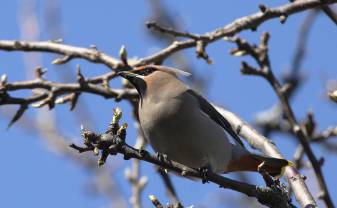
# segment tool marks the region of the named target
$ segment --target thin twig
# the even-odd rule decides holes
[[[238,19],[229,24],[215,30],[202,35],[202,41],[206,44],[210,43],[225,37],[232,36],[244,30],[256,28],[265,21],[275,18],[285,16],[289,17],[290,15],[314,8],[330,4],[336,3],[337,0],[327,0],[323,1],[319,0],[300,0],[295,2],[286,4],[285,5],[273,8],[269,8],[264,12],[260,12],[247,16]],[[99,51],[95,48],[87,48],[77,47],[51,41],[38,42],[30,41],[18,41],[0,40],[0,49],[10,51],[36,51],[57,53],[67,57],[66,62],[73,58],[82,58],[92,62],[105,64],[107,66],[112,69],[122,70],[125,66],[119,60]],[[156,53],[147,57],[141,59],[134,62],[131,66],[138,66],[158,62],[160,62],[177,51],[188,48],[195,47],[198,41],[193,39],[182,41],[176,41],[167,47]],[[59,60],[54,64],[59,64]],[[60,64],[65,63],[62,60]]]
[[[270,8],[252,15],[241,18],[223,27],[206,34],[204,39],[200,42],[200,40],[194,40],[191,36],[185,38],[192,38],[188,40],[175,42],[157,53],[139,60],[132,63],[128,62],[131,66],[142,65],[155,62],[160,62],[174,53],[183,49],[197,46],[198,44],[202,46],[202,53],[201,57],[209,58],[204,49],[207,44],[216,41],[223,37],[231,36],[243,30],[256,28],[262,23],[270,19],[278,17],[284,22],[287,17],[293,14],[310,8],[314,8],[325,5],[337,2],[337,0],[329,0],[325,1],[315,0],[309,0],[305,1],[299,1],[274,8]],[[62,55],[62,57],[54,60],[54,64],[63,64],[74,58],[82,58],[97,63],[102,63],[112,69],[120,70],[125,69],[125,65],[119,60],[105,54],[99,51],[95,48],[83,48],[66,45],[55,41],[45,42],[13,41],[0,41],[0,49],[11,51],[37,51],[57,53]],[[0,91],[0,104],[18,104],[22,107],[35,102],[41,101],[38,106],[48,104],[51,109],[57,97],[64,94],[78,92],[82,90],[108,97],[121,97],[121,95],[125,95],[124,92],[119,93],[113,93],[106,91],[110,88],[99,87],[95,85],[97,83],[90,83],[78,72],[78,83],[74,83],[63,85],[57,85],[57,87],[51,87],[43,81],[41,85],[36,85],[36,83],[29,83],[27,87],[37,87],[42,86],[43,89],[47,89],[47,92],[42,93],[26,98],[19,98],[11,97],[7,92],[11,90],[6,89],[7,83],[2,85]],[[264,194],[261,200],[261,190],[257,190],[256,186],[246,184],[221,178],[217,176],[212,176],[208,179],[222,185],[244,193],[250,196],[258,197],[264,204],[266,199]],[[132,154],[125,154],[125,149],[118,150],[127,156],[133,156],[139,159],[144,157],[138,152],[130,147]],[[310,193],[309,196],[297,197],[301,204],[315,204],[315,202],[310,200]],[[301,182],[301,177],[298,178],[299,183],[293,182],[292,185],[297,184],[301,187],[298,190],[307,191],[305,184]],[[147,157],[149,161],[159,165],[152,157]],[[192,171],[192,176],[200,177],[200,173]],[[188,175],[190,171],[183,173]],[[293,174],[295,179],[298,175]],[[163,166],[169,169],[170,166]],[[183,170],[178,168],[178,172]],[[137,94],[135,92],[132,96]],[[24,87],[19,89],[25,89]]]
[[[327,5],[325,5],[321,7],[324,12],[332,21],[336,26],[337,24],[337,14]]]
[[[236,129],[238,134],[247,140],[248,143],[253,147],[260,150],[267,155],[273,157],[280,158],[284,158],[279,151],[275,145],[271,140],[260,134],[256,130],[250,126],[244,121],[233,113],[222,108],[217,106],[215,106],[218,111],[230,122],[234,129]],[[296,199],[302,207],[317,207],[316,203],[304,181],[304,177],[297,171],[295,167],[286,167],[284,176],[288,182],[295,194]]]
[[[153,29],[163,33],[169,34],[176,37],[183,37],[198,40],[204,39],[208,39],[208,37],[206,36],[202,36],[186,32],[180,32],[172,28],[168,28],[161,26],[155,22],[147,22],[146,25],[149,29]]]
[[[163,169],[159,167],[157,167],[157,170],[162,179],[164,183],[166,188],[166,192],[169,197],[171,200],[173,204],[178,204],[178,206],[181,206],[181,204],[178,197],[172,182],[170,177],[168,173]]]
[[[298,139],[309,159],[315,172],[321,192],[319,198],[323,199],[327,206],[328,207],[334,207],[333,203],[330,197],[325,180],[322,173],[320,164],[313,152],[309,144],[309,139],[308,135],[301,126],[298,122],[290,105],[287,94],[287,87],[285,84],[283,87],[273,74],[268,54],[268,46],[269,34],[265,32],[261,37],[260,45],[258,47],[250,45],[244,40],[239,41],[238,42],[239,38],[235,39],[239,49],[243,51],[247,54],[252,56],[256,61],[260,68],[258,69],[249,66],[247,63],[243,62],[241,70],[243,74],[259,76],[265,79],[272,87],[276,93],[279,98],[285,116],[291,126],[291,129],[293,133]]]
[[[279,17],[285,15],[288,17],[293,14],[309,9],[318,7],[324,5],[335,3],[337,2],[336,0],[329,0],[325,1],[315,0],[301,0],[292,3],[286,4],[282,6],[277,7],[268,9],[268,12],[260,12],[247,16],[238,19],[229,24],[228,24],[223,27],[207,33],[203,35],[201,35],[203,40],[206,44],[213,42],[224,37],[229,37],[234,35],[244,30],[251,29],[256,29],[259,25],[268,20]],[[135,65],[144,65],[156,62],[160,62],[169,56],[178,51],[184,49],[194,47],[197,45],[197,40],[193,39],[189,40],[181,41],[176,41],[167,47],[156,53],[147,57],[141,59],[136,62]],[[1,43],[0,46],[1,49]]]
[[[127,178],[131,185],[132,191],[132,197],[130,198],[130,202],[134,208],[141,208],[142,206],[142,192],[147,184],[148,178],[145,176],[141,176],[140,167],[140,160],[136,159],[132,161],[132,165],[131,168],[126,168],[125,171],[125,177]],[[134,147],[137,149],[143,149],[145,144],[144,138],[142,138],[141,134],[138,133]]]
[[[10,51],[35,51],[56,53],[62,55],[61,59],[55,59],[52,64],[64,64],[74,58],[80,58],[85,59],[91,62],[103,64],[110,68],[115,69],[121,67],[119,60],[108,55],[100,51],[95,48],[85,48],[68,45],[57,42],[49,41],[18,41],[0,40],[0,49]]]
[[[116,122],[115,125],[111,124],[105,134],[99,134],[86,130],[82,132],[84,139],[84,144],[88,147],[95,147],[89,151],[101,151],[101,158],[99,161],[103,162],[99,164],[103,164],[109,155],[114,155],[118,153],[123,155],[125,160],[132,158],[148,162],[169,170],[173,171],[185,177],[192,177],[202,179],[216,184],[223,188],[228,188],[242,193],[248,196],[257,198],[260,203],[270,207],[289,207],[290,205],[286,189],[277,185],[270,187],[262,187],[233,180],[219,175],[210,171],[207,175],[203,174],[201,171],[187,167],[179,163],[166,159],[164,160],[152,155],[148,152],[146,150],[134,148],[125,143],[126,129],[127,125],[123,124],[120,128],[118,122],[121,118],[121,114],[114,113],[114,117],[112,120]],[[80,148],[77,145],[73,144],[70,146],[77,150]],[[113,134],[113,132],[117,132],[117,134]]]

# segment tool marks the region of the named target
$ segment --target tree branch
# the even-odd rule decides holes
[[[231,189],[242,193],[248,196],[257,198],[260,203],[270,207],[291,207],[285,187],[276,183],[270,187],[262,187],[241,182],[230,179],[211,172],[210,172],[205,176],[201,171],[187,167],[176,162],[166,159],[162,159],[147,152],[146,150],[134,148],[125,143],[126,130],[127,124],[119,125],[118,123],[121,118],[121,112],[114,110],[114,116],[107,130],[104,134],[99,134],[86,130],[85,129],[82,133],[86,147],[80,147],[74,144],[70,146],[80,152],[88,151],[92,151],[96,154],[101,153],[99,161],[99,165],[104,164],[109,154],[110,155],[115,155],[118,153],[124,155],[124,159],[128,159],[133,158],[151,163],[180,174],[185,177],[190,177],[202,179],[216,184],[223,188]]]
[[[284,158],[279,151],[273,142],[259,133],[240,118],[231,112],[217,106],[215,106],[218,111],[229,121],[238,134],[246,139],[251,146],[261,151],[267,155],[273,157],[280,158]],[[316,203],[305,183],[304,180],[305,177],[298,172],[295,167],[291,167],[287,166],[284,175],[295,194],[296,200],[300,203],[301,207],[317,207]]]
[[[267,80],[274,90],[279,98],[284,114],[290,125],[293,133],[297,137],[309,159],[315,172],[321,192],[319,198],[323,199],[327,207],[334,207],[333,203],[330,197],[325,180],[322,173],[320,164],[313,152],[309,144],[309,139],[308,135],[298,122],[290,105],[287,94],[288,89],[289,89],[287,85],[282,86],[276,78],[273,73],[271,67],[268,54],[268,46],[269,34],[265,32],[261,37],[260,45],[258,47],[250,45],[246,41],[239,38],[234,38],[239,50],[240,50],[253,57],[259,66],[259,69],[254,69],[244,62],[243,62],[242,66],[241,71],[244,74],[254,75],[262,77]]]
[[[336,26],[337,24],[337,16],[335,12],[327,5],[325,5],[321,7],[324,12],[332,21]]]
[[[315,0],[300,0],[285,5],[273,8],[269,8],[264,12],[258,12],[254,14],[240,18],[225,26],[204,34],[205,35],[196,35],[189,33],[176,33],[173,35],[177,35],[187,37],[198,37],[198,39],[191,39],[183,41],[176,41],[167,47],[156,53],[147,57],[140,59],[134,64],[138,66],[156,62],[160,62],[177,51],[188,48],[195,47],[200,39],[207,44],[216,41],[221,38],[226,37],[232,36],[244,30],[251,29],[256,29],[259,25],[268,20],[279,17],[284,16],[288,17],[293,14],[310,9],[320,7],[320,6],[335,3],[337,2],[337,0],[329,0],[325,1]],[[165,30],[162,26],[159,30],[163,32],[170,31],[169,34],[173,34],[169,29]]]
[[[78,67],[78,79],[77,83],[64,83],[48,81],[42,78],[42,74],[37,72],[41,71],[39,67],[36,69],[37,78],[33,80],[7,83],[7,78],[0,82],[0,105],[20,105],[19,109],[9,124],[9,127],[20,118],[27,109],[29,105],[39,108],[47,104],[51,110],[56,104],[61,104],[70,102],[71,106],[71,110],[75,108],[79,95],[82,93],[89,93],[99,95],[105,98],[115,98],[116,100],[125,99],[133,100],[138,98],[136,90],[127,88],[121,89],[113,89],[108,86],[108,81],[115,77],[115,72],[111,72],[91,78],[84,78]],[[24,98],[12,97],[9,93],[10,92],[24,89],[30,89],[34,90],[32,95]],[[101,84],[103,86],[98,86],[97,84]]]
[[[119,60],[112,57],[102,52],[98,51],[96,47],[88,48],[77,47],[73,46],[60,43],[62,42],[48,41],[20,41],[0,40],[0,49],[8,51],[28,51],[26,52],[32,51],[49,52],[59,54],[64,56],[56,59],[51,63],[56,64],[64,64],[74,58],[80,58],[85,59],[91,62],[103,64],[112,69],[115,69],[121,67],[121,64]]]
[[[44,41],[40,42],[28,41],[14,41],[4,40],[0,41],[0,50],[15,51],[35,51],[56,53],[63,56],[54,60],[52,64],[64,64],[74,58],[82,58],[91,62],[103,64],[116,71],[128,69],[128,63],[131,67],[153,63],[159,63],[176,52],[188,48],[196,47],[198,56],[211,62],[205,50],[207,44],[214,42],[224,37],[229,37],[248,29],[255,29],[261,24],[268,20],[279,17],[282,24],[290,15],[312,8],[316,8],[337,2],[337,0],[301,0],[278,7],[262,9],[257,13],[238,19],[229,24],[210,32],[200,35],[179,32],[161,27],[154,27],[166,33],[189,39],[182,41],[176,41],[160,51],[147,57],[131,62],[127,60],[126,56],[119,60],[99,51],[96,47],[84,48],[71,46],[55,41]],[[126,89],[122,90],[108,88],[108,81],[115,76],[114,71],[98,77],[86,78],[78,71],[78,79],[76,83],[57,83],[44,80],[41,73],[36,80],[10,83],[1,79],[0,86],[0,105],[9,104],[17,104],[21,107],[10,123],[16,122],[25,111],[28,105],[35,103],[36,108],[47,105],[52,109],[56,103],[72,102],[72,109],[81,92],[93,93],[108,98],[123,98],[132,99],[137,97],[135,90]],[[260,187],[236,181],[211,173],[207,179],[226,188],[235,190],[257,198],[261,203],[270,206],[288,205],[288,199],[283,191],[279,189],[274,190],[268,187]],[[108,141],[109,152],[95,143],[83,150],[91,150],[95,152],[101,147],[102,153],[100,163],[104,163],[109,154],[122,153],[126,157],[132,157],[153,163],[165,168],[182,173],[186,176],[203,177],[197,170],[189,169],[173,162],[165,163],[143,151],[130,147],[124,143],[120,145],[114,138]],[[306,152],[314,163],[315,158],[306,140],[306,135],[297,123],[289,105],[287,98],[283,90],[271,72],[265,73],[246,64],[243,67],[243,71],[265,77],[272,85],[277,92],[285,108],[286,114],[290,123],[294,125],[293,131],[297,134]],[[304,184],[302,176],[293,168],[287,168],[286,175],[295,192],[296,197],[300,204],[316,206],[315,202]],[[254,134],[247,137],[251,144],[257,146],[264,152],[281,157],[276,147],[255,132],[248,128],[247,132]],[[10,96],[8,92],[23,89],[37,89],[44,89],[26,98],[18,98]],[[267,72],[270,65],[267,55],[261,59],[260,67]],[[261,51],[267,51],[267,38],[262,43]],[[326,189],[324,196],[327,202],[329,197]],[[82,150],[74,144],[72,147]],[[102,135],[96,135],[100,140]],[[256,52],[256,56],[262,55]],[[104,86],[96,86],[100,83]],[[320,176],[322,172],[316,172]]]
[[[327,0],[323,1],[319,0],[301,0],[290,3],[281,6],[267,9],[263,12],[261,11],[251,15],[240,18],[234,21],[233,22],[215,30],[202,35],[196,35],[190,34],[185,37],[201,37],[197,39],[191,39],[183,41],[176,41],[167,47],[156,53],[138,60],[131,64],[131,66],[138,66],[153,63],[160,63],[169,56],[178,51],[188,48],[195,47],[199,41],[204,42],[204,45],[218,40],[224,37],[232,36],[244,30],[251,29],[255,29],[264,22],[271,19],[281,17],[288,17],[293,14],[301,12],[310,9],[332,4],[337,2],[337,0]],[[103,64],[112,69],[120,70],[125,68],[124,64],[119,60],[99,51],[95,47],[89,48],[75,47],[57,42],[49,41],[40,42],[28,41],[20,41],[0,40],[0,49],[10,51],[36,51],[56,53],[64,56],[60,59],[54,60],[53,64],[63,64],[74,58],[82,58],[91,62]]]

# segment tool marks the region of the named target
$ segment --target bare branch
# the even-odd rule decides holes
[[[177,206],[181,206],[181,204],[178,197],[173,185],[173,184],[169,175],[165,170],[159,167],[157,167],[157,170],[161,177],[165,185],[167,194],[172,201],[173,204],[177,204]]]
[[[155,195],[149,195],[149,198],[154,206],[154,207],[159,208],[164,208],[162,204],[160,202]]]
[[[229,24],[201,36],[204,43],[206,45],[219,39],[228,36],[232,36],[244,30],[258,27],[259,25],[268,20],[284,16],[288,16],[308,9],[315,8],[337,2],[337,0],[327,0],[323,1],[319,0],[300,0],[298,1],[274,8],[270,8],[265,12],[260,12],[244,17],[238,19]],[[123,65],[119,60],[99,51],[95,48],[86,48],[76,47],[59,43],[60,42],[46,41],[42,42],[26,41],[18,41],[0,40],[0,49],[10,51],[37,51],[57,53],[67,57],[60,61],[55,61],[61,63],[65,60],[67,61],[72,58],[82,58],[95,63],[101,63],[112,69],[122,69]],[[194,47],[198,44],[196,38],[183,41],[175,41],[169,46],[154,54],[139,60],[132,64],[134,66],[146,65],[151,63],[160,62],[177,51],[188,48]],[[198,37],[198,35],[189,34],[190,37]],[[168,29],[163,31],[169,31]]]
[[[16,113],[9,123],[7,127],[8,130],[15,122],[19,120],[26,110],[28,108],[26,104],[21,104],[19,109],[18,109]]]
[[[240,118],[231,112],[217,106],[215,106],[220,113],[230,122],[234,129],[236,129],[238,134],[246,139],[252,147],[258,149],[267,155],[278,158],[284,158],[279,151],[272,141],[260,134]],[[295,194],[296,199],[300,203],[301,207],[317,207],[316,203],[311,194],[304,181],[304,177],[293,167],[287,167],[285,171],[285,177],[290,185]]]
[[[0,40],[0,49],[10,51],[35,51],[56,53],[64,56],[53,61],[53,64],[63,64],[67,62],[73,58],[82,58],[95,63],[99,63],[103,64],[112,69],[121,68],[119,60],[112,57],[102,52],[101,52],[94,48],[87,48],[77,47],[55,42],[49,41],[20,41]]]
[[[269,33],[264,33],[261,37],[261,42],[258,47],[250,46],[251,50],[246,50],[246,53],[252,56],[256,61],[260,68],[258,69],[259,73],[255,73],[252,75],[260,76],[267,80],[274,90],[279,98],[285,116],[291,126],[292,133],[297,137],[309,159],[315,172],[321,192],[320,198],[323,199],[327,206],[328,207],[334,207],[332,200],[331,200],[323,174],[321,170],[321,165],[320,165],[309,144],[309,139],[308,135],[298,122],[290,105],[287,94],[286,85],[282,86],[276,78],[273,73],[271,69],[271,65],[269,60],[268,51],[267,41],[269,37]],[[240,42],[236,41],[236,42],[240,48]]]
[[[260,203],[270,207],[289,207],[290,205],[286,190],[282,185],[275,185],[271,187],[261,187],[233,180],[219,175],[209,171],[206,176],[201,171],[187,167],[179,163],[164,158],[164,160],[152,155],[148,152],[146,150],[133,148],[125,143],[126,130],[126,126],[122,124],[121,128],[116,122],[117,125],[111,125],[110,123],[108,130],[103,134],[99,134],[86,130],[82,132],[84,139],[84,143],[87,147],[82,148],[74,144],[70,145],[77,150],[82,150],[86,149],[89,151],[93,151],[90,147],[98,148],[101,152],[102,157],[105,155],[115,155],[118,153],[124,155],[124,159],[128,159],[133,158],[151,163],[180,174],[185,177],[192,177],[202,179],[217,184],[222,188],[228,188],[242,193],[248,196],[257,198]],[[114,121],[118,122],[121,117],[115,114],[113,120]],[[118,132],[115,134],[112,132]]]
[[[134,208],[141,208],[142,206],[141,200],[142,198],[142,193],[148,181],[148,177],[144,175],[142,177],[140,169],[141,165],[140,160],[136,159],[132,161],[132,165],[131,168],[126,168],[124,173],[125,177],[129,182],[131,184],[132,192],[132,197],[130,198],[130,202]],[[145,144],[144,137],[143,139],[138,129],[138,133],[134,147],[135,148],[139,149],[143,149]],[[138,122],[137,125],[139,125]]]
[[[0,105],[11,104],[19,104],[20,108],[12,120],[10,125],[20,118],[30,104],[40,107],[46,105],[53,109],[55,104],[70,102],[72,110],[75,106],[79,95],[83,92],[91,93],[108,98],[135,100],[137,96],[136,90],[126,89],[111,89],[108,81],[114,77],[117,70],[127,70],[130,63],[130,67],[154,63],[160,63],[171,55],[183,49],[196,47],[197,57],[205,59],[208,63],[212,63],[205,49],[208,44],[225,37],[230,37],[244,30],[255,29],[261,24],[270,19],[279,18],[283,24],[290,15],[312,8],[326,7],[330,4],[337,2],[337,0],[301,0],[274,8],[268,8],[262,5],[260,7],[260,12],[238,19],[223,27],[201,35],[178,31],[160,26],[152,22],[148,26],[164,33],[179,37],[187,38],[187,40],[173,42],[172,44],[158,52],[147,57],[131,62],[127,58],[126,50],[122,50],[119,60],[99,51],[96,47],[84,48],[67,45],[57,41],[43,41],[39,42],[29,41],[12,41],[4,40],[0,41],[0,50],[15,51],[36,51],[56,53],[62,56],[54,60],[52,64],[63,64],[75,58],[81,58],[96,63],[103,64],[115,71],[96,77],[90,78],[84,77],[78,69],[77,82],[73,83],[62,83],[47,81],[42,78],[43,72],[38,73],[36,80],[8,83],[6,77],[0,81]],[[333,205],[327,191],[325,183],[317,160],[313,154],[307,141],[308,136],[298,123],[290,107],[287,94],[290,88],[281,85],[272,73],[267,52],[268,48],[267,44],[269,36],[265,34],[262,39],[259,47],[254,47],[245,42],[238,43],[238,50],[233,54],[240,55],[249,54],[256,59],[260,68],[255,68],[245,63],[242,67],[243,73],[256,75],[264,77],[273,86],[281,101],[285,113],[294,133],[298,136],[303,147],[313,165],[323,191],[323,197],[328,205]],[[79,151],[93,151],[97,154],[101,150],[101,157],[98,164],[102,165],[110,154],[122,153],[126,159],[137,158],[180,173],[184,176],[191,176],[199,178],[204,177],[200,172],[171,161],[164,162],[140,149],[132,148],[111,135],[121,138],[125,136],[119,134],[125,130],[117,129],[115,133],[110,132],[100,135],[91,135],[97,137],[98,141],[84,142],[87,146],[83,148],[73,145],[71,146]],[[256,198],[263,204],[274,207],[284,207],[289,205],[287,194],[281,187],[260,187],[236,181],[210,173],[206,179],[223,187],[235,190]],[[301,175],[293,168],[287,168],[286,177],[294,190],[297,199],[301,205],[316,205],[305,184]],[[281,157],[275,146],[248,127],[248,129],[242,130],[242,122],[239,118],[240,123],[237,127],[242,134],[250,133],[247,138],[249,142],[271,156]],[[9,92],[21,89],[43,89],[26,98],[20,98],[12,97]],[[327,135],[336,135],[330,131]],[[237,118],[232,118],[235,122]]]
[[[288,99],[292,99],[296,91],[301,85],[303,82],[303,78],[300,72],[302,65],[306,52],[306,46],[310,31],[313,25],[314,21],[318,15],[319,9],[313,9],[315,10],[310,10],[304,19],[299,31],[298,38],[294,54],[291,63],[289,71],[284,74],[283,79],[285,85],[289,86],[287,92]],[[268,136],[271,132],[275,131],[279,131],[290,132],[290,127],[289,123],[284,119],[282,107],[279,102],[268,109],[262,111],[257,113],[254,122],[257,126],[261,127],[265,133],[264,135]]]
[[[325,5],[321,7],[324,12],[332,21],[336,26],[337,24],[337,14],[327,5]]]
[[[163,33],[169,34],[176,37],[183,37],[198,40],[204,39],[208,39],[207,36],[203,36],[190,33],[186,32],[182,32],[176,31],[176,30],[172,28],[168,28],[161,26],[155,22],[146,22],[146,26],[150,29],[153,29]]]
[[[79,71],[78,74],[78,83],[64,83],[48,81],[40,78],[34,80],[26,81],[15,82],[3,84],[0,87],[0,105],[13,104],[25,105],[27,106],[35,102],[35,107],[41,107],[46,104],[49,104],[52,108],[55,104],[59,104],[71,101],[71,109],[73,109],[76,103],[78,96],[83,92],[99,95],[105,98],[122,98],[133,99],[137,98],[137,92],[133,89],[112,89],[107,86],[101,86],[95,85],[100,83],[102,84],[107,81],[115,77],[115,72],[111,72],[97,77],[91,78],[84,78]],[[8,94],[9,92],[24,89],[42,89],[46,90],[34,94],[26,98],[17,98],[13,97]],[[59,99],[57,98],[60,96],[64,96]]]
[[[320,6],[335,3],[337,2],[336,0],[329,0],[325,1],[315,0],[300,0],[298,1],[274,8],[269,8],[267,12],[260,12],[247,16],[238,19],[229,24],[228,24],[223,27],[207,33],[201,36],[203,41],[207,44],[215,41],[224,37],[229,37],[234,35],[244,30],[256,28],[265,21],[285,15],[289,17],[290,15],[313,8],[320,7]],[[136,62],[135,65],[144,65],[156,62],[160,62],[177,51],[197,46],[197,39],[189,39],[191,40],[180,41],[176,41],[167,47],[156,53],[147,57],[141,59]],[[188,33],[189,37],[192,34]],[[197,37],[200,35],[194,35]]]

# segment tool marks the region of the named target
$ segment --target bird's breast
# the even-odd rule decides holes
[[[206,115],[200,111],[200,109],[196,102],[191,101],[189,97],[173,97],[161,102],[149,102],[145,99],[143,103],[139,107],[139,117],[141,126],[145,136],[155,151],[168,155],[169,158],[191,167],[198,168],[204,165],[211,165],[214,170],[222,170],[227,164],[229,155],[231,154],[227,138],[222,128],[218,125]]]
[[[160,101],[156,102],[151,102],[143,101],[139,108],[139,116],[141,125],[144,131],[150,132],[156,129],[164,130],[161,128],[168,128],[169,130],[173,128],[177,128],[179,125],[179,120],[185,117],[182,115],[187,113],[183,109],[183,103],[178,99],[171,98],[173,99],[168,99],[164,102]]]

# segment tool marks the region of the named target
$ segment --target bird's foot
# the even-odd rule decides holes
[[[267,186],[270,187],[274,186],[278,184],[279,184],[279,180],[274,180],[267,171],[266,168],[267,167],[265,162],[262,162],[258,167],[258,171],[262,176]]]
[[[199,172],[201,173],[202,177],[202,181],[203,185],[204,183],[208,183],[209,182],[208,180],[208,176],[211,171],[209,167],[208,166],[204,166],[204,167],[199,168]]]
[[[169,160],[168,161],[168,156],[167,155],[162,153],[156,152],[156,155],[157,159],[161,161],[162,162],[168,162]]]

